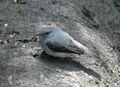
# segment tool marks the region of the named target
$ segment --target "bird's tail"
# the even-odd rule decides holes
[[[99,56],[99,51],[98,53],[97,49],[93,48],[89,48],[78,42],[74,40],[73,42],[74,42],[76,46],[84,51],[84,53],[86,53],[91,56],[94,56],[98,58]]]
[[[88,48],[88,50],[85,50],[87,51],[85,52],[91,56],[95,56],[93,57],[99,58],[100,56],[98,50],[95,48]]]

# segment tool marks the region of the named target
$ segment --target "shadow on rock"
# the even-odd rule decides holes
[[[81,62],[76,61],[71,58],[63,58],[53,57],[49,55],[48,56],[45,52],[41,52],[43,53],[39,56],[38,57],[39,61],[41,61],[48,65],[48,66],[62,69],[70,71],[82,71],[88,74],[93,76],[98,79],[101,80],[101,76],[96,72],[89,68],[87,68],[81,64],[79,63]]]

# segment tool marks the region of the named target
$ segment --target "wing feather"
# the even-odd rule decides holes
[[[46,43],[47,45],[52,51],[57,52],[61,52],[70,53],[83,54],[85,52],[83,50],[79,48],[75,45],[74,44],[72,41],[73,40],[68,40],[70,41],[66,44],[62,44],[58,42],[53,41],[55,42],[47,41]]]

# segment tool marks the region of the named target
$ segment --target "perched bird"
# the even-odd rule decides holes
[[[69,56],[69,53],[79,54],[80,55],[84,53],[86,53],[90,55],[96,55],[94,51],[95,50],[92,50],[82,44],[77,41],[73,39],[73,37],[68,34],[69,33],[63,31],[62,29],[53,27],[42,27],[41,29],[40,27],[38,34],[37,34],[39,37],[39,41],[42,47],[48,55],[50,55],[56,57],[64,58]]]

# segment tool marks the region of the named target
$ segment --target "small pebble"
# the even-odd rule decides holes
[[[93,76],[89,75],[91,76],[88,76],[89,79],[93,79]]]
[[[5,44],[9,43],[5,40],[4,43]]]
[[[10,38],[14,38],[14,35],[9,35]]]
[[[22,45],[23,48],[27,47],[25,46],[27,45]]]
[[[14,0],[15,3],[17,3],[17,0]]]
[[[90,82],[92,85],[93,81],[94,80],[89,80],[89,84]]]
[[[40,76],[41,81],[42,80],[44,79],[44,75],[42,73]]]
[[[4,24],[4,27],[8,27],[8,24]]]
[[[10,43],[14,44],[15,42],[15,34],[11,34],[10,36],[9,34],[9,41],[8,39],[9,43]]]

